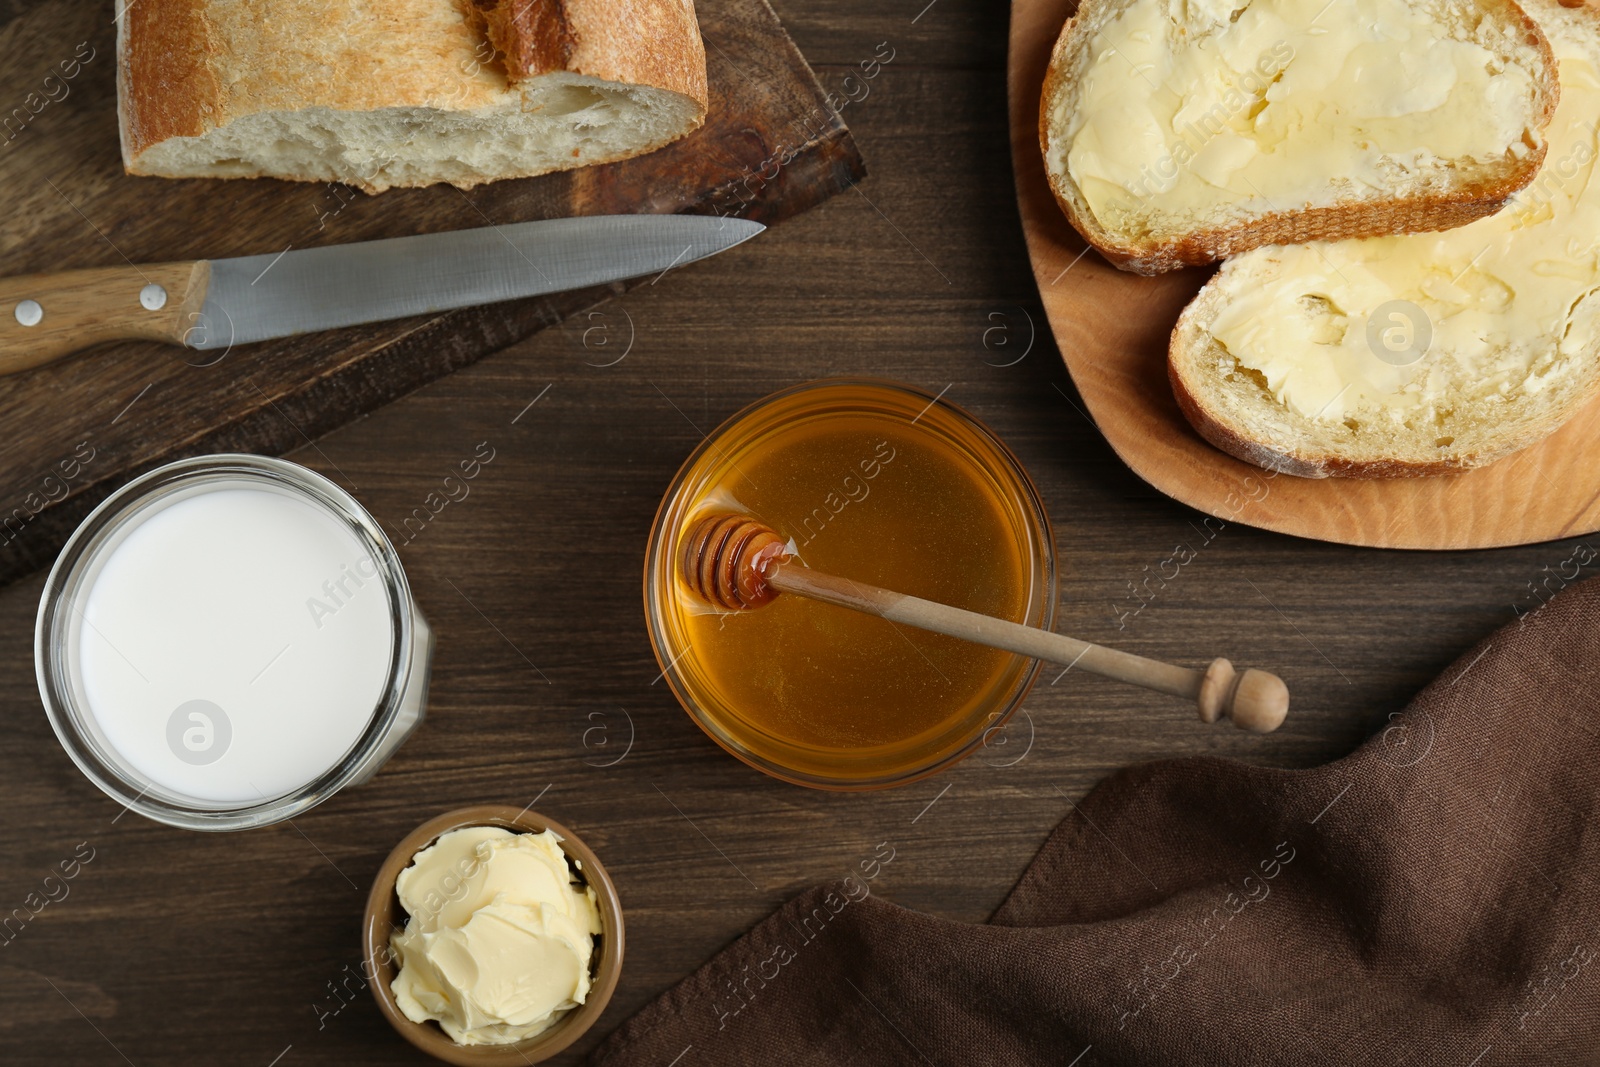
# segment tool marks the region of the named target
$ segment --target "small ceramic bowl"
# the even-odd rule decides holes
[[[440,1060],[463,1067],[497,1067],[541,1062],[561,1052],[578,1039],[601,1016],[618,982],[624,951],[624,926],[618,893],[597,856],[567,828],[535,812],[505,806],[483,805],[454,810],[427,821],[399,842],[377,872],[366,906],[363,927],[365,965],[370,987],[385,1018],[408,1042]],[[584,1003],[561,1016],[547,1031],[520,1042],[500,1045],[458,1045],[434,1022],[419,1024],[406,1017],[396,1004],[391,986],[399,968],[388,948],[391,933],[404,926],[407,916],[396,894],[396,879],[416,854],[452,830],[477,826],[497,826],[516,832],[537,833],[549,829],[559,836],[566,855],[580,864],[579,870],[596,895],[602,928],[591,963],[592,986]]]

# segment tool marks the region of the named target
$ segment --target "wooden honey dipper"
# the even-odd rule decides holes
[[[786,592],[1026,656],[1077,667],[1103,676],[1196,701],[1202,722],[1213,723],[1226,716],[1242,729],[1262,733],[1274,731],[1285,720],[1290,699],[1286,684],[1276,675],[1253,668],[1238,672],[1226,658],[1216,658],[1203,672],[1115,650],[1045,630],[824,574],[797,562],[779,534],[748,516],[709,513],[689,527],[680,558],[681,572],[694,595],[720,610],[737,611],[760,607]]]

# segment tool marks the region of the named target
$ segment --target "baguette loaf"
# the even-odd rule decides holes
[[[1225,451],[1257,465],[1301,476],[1381,477],[1432,474],[1484,465],[1549,435],[1600,390],[1600,188],[1596,120],[1600,113],[1600,14],[1588,7],[1568,9],[1551,0],[1528,0],[1559,61],[1562,100],[1548,131],[1550,152],[1538,178],[1497,215],[1448,232],[1259,249],[1229,260],[1182,314],[1170,344],[1169,373],[1180,407],[1202,436]]]
[[[446,181],[460,187],[617,160],[652,150],[690,132],[703,123],[707,105],[705,56],[691,0],[394,0],[141,0],[118,4],[118,97],[123,160],[129,173],[173,177],[271,177],[347,183],[370,192]]]
[[[1117,266],[1145,275],[1213,261],[1260,245],[1439,230],[1491,214],[1532,178],[1546,150],[1541,133],[1555,107],[1557,92],[1550,47],[1533,21],[1511,0],[1084,0],[1054,47],[1040,105],[1040,136],[1047,174],[1059,204],[1084,238]]]

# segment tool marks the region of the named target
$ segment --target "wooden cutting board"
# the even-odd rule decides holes
[[[735,214],[771,225],[812,207],[864,177],[864,166],[848,131],[765,0],[697,0],[708,55],[710,108],[706,126],[687,139],[644,157],[582,171],[493,184],[467,193],[445,186],[367,196],[343,186],[260,180],[227,181],[132,178],[123,174],[118,141],[112,6],[99,0],[18,0],[0,9],[0,275],[156,261],[223,257],[562,216],[613,213]],[[83,514],[132,474],[181,456],[231,450],[280,454],[434,379],[624,290],[618,285],[241,347],[221,358],[147,343],[111,345],[0,383],[0,583],[47,565]]]
[[[1469,549],[1530,543],[1588,534],[1600,526],[1600,405],[1590,405],[1547,440],[1488,467],[1456,475],[1396,480],[1308,479],[1274,475],[1218,451],[1198,437],[1179,411],[1167,380],[1166,344],[1180,311],[1211,274],[1208,270],[1185,270],[1147,279],[1117,270],[1085,246],[1056,204],[1046,179],[1038,139],[1039,97],[1050,51],[1076,0],[1013,0],[1008,78],[1012,150],[1020,210],[1032,264],[1052,331],[1088,412],[1114,449],[1133,471],[1163,493],[1220,519],[1316,539],[1365,546],[1422,549]]]

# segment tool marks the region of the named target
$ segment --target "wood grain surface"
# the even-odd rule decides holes
[[[1591,403],[1546,440],[1482,469],[1439,477],[1376,480],[1310,479],[1273,475],[1218,450],[1195,434],[1174,400],[1167,374],[1168,339],[1182,309],[1212,273],[1198,268],[1147,278],[1117,270],[1086,246],[1057,206],[1046,179],[1038,142],[1039,96],[1051,48],[1076,0],[1014,0],[1010,33],[1011,61],[1008,75],[1013,155],[1021,218],[1047,318],[1087,411],[1121,459],[1156,489],[1214,517],[1306,537],[1364,546],[1419,549],[1461,549],[1523,544],[1586,535],[1600,528],[1600,471],[1591,458],[1600,447],[1600,402]]]
[[[707,45],[710,106],[706,126],[678,143],[622,163],[459,191],[447,185],[367,196],[343,184],[129,178],[120,161],[115,100],[115,31],[108,6],[95,0],[20,0],[0,7],[0,188],[6,192],[6,220],[0,228],[0,275],[225,257],[580,214],[693,212],[735,214],[772,225],[806,210],[863,177],[862,163],[846,129],[765,0],[702,0],[697,9]],[[643,280],[220,350],[193,352],[151,342],[118,343],[0,382],[0,555],[0,583],[46,565],[79,519],[127,476],[166,460],[223,449],[282,453],[521,337],[593,306]],[[68,479],[52,469],[81,446],[94,457]],[[0,305],[9,322],[14,301]]]
[[[573,828],[603,857],[627,907],[628,952],[620,987],[593,1035],[565,1064],[798,890],[893,853],[870,885],[884,899],[959,921],[984,921],[1050,831],[1097,780],[1126,763],[1179,756],[1225,757],[1295,769],[1343,756],[1463,650],[1596,563],[1593,538],[1493,551],[1409,554],[1305,541],[1209,517],[1160,495],[1125,466],[1088,418],[1045,325],[1018,219],[1007,146],[1004,16],[983,0],[778,0],[779,13],[829,90],[856,94],[843,113],[873,170],[861,185],[757,240],[499,352],[292,453],[341,483],[393,528],[484,440],[497,450],[464,499],[444,509],[399,550],[438,638],[429,719],[381,773],[286,826],[214,836],[172,830],[120,812],[76,771],[53,737],[37,699],[31,645],[40,576],[0,589],[0,914],[48,901],[0,947],[0,1062],[10,1065],[386,1065],[427,1063],[387,1027],[362,982],[360,919],[367,886],[393,844],[424,820],[466,803],[528,804]],[[639,581],[644,544],[662,489],[704,433],[743,405],[797,381],[838,373],[880,373],[944,393],[986,421],[1020,455],[1052,513],[1062,565],[1060,631],[1194,667],[1214,653],[1281,672],[1297,698],[1287,725],[1264,738],[1198,723],[1186,703],[1077,673],[1046,673],[1013,725],[946,775],[874,795],[818,793],[768,779],[725,754],[691,724],[661,683],[644,628]],[[93,853],[71,881],[44,880],[82,849]],[[860,67],[885,41],[894,58],[865,81]]]

